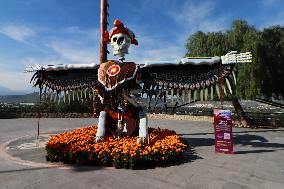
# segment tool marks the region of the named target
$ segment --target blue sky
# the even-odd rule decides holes
[[[32,90],[29,81],[31,74],[23,74],[24,68],[29,65],[38,64],[44,65],[51,64],[88,63],[99,62],[99,0],[0,0],[0,85],[15,90]],[[109,0],[110,7],[109,12],[109,30],[113,25],[113,19],[118,18],[136,34],[139,45],[130,48],[130,55],[126,56],[126,60],[141,63],[150,60],[159,60],[178,59],[185,54],[185,45],[187,37],[198,30],[205,31],[217,31],[229,29],[233,19],[245,19],[250,24],[260,29],[274,25],[284,25],[284,0],[278,0],[214,0],[129,0]],[[114,58],[109,55],[109,59]]]

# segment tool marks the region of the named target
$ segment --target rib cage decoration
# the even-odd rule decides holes
[[[219,98],[220,96],[219,86],[221,74],[222,75],[223,81],[222,89],[225,95],[229,92],[232,93],[231,83],[237,84],[234,72],[234,64],[224,64],[222,70],[220,70],[221,61],[210,65],[191,65],[187,64],[169,65],[141,66],[138,71],[141,77],[141,81],[142,95],[150,100],[154,98],[163,98],[165,103],[172,103],[177,101],[183,103],[188,103],[199,100],[213,99],[215,93]],[[84,69],[79,68],[58,70],[42,69],[36,71],[31,80],[35,86],[42,88],[42,91],[46,99],[60,102],[61,100],[66,101],[78,100],[82,102],[93,98],[93,90],[96,86],[100,85],[97,74],[99,66],[97,65],[92,68]]]

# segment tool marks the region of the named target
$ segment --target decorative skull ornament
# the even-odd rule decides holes
[[[128,54],[128,50],[130,46],[130,44],[133,44],[138,45],[138,43],[133,32],[131,30],[124,26],[124,24],[120,21],[116,19],[114,22],[114,28],[111,29],[110,33],[109,33],[106,31],[105,30],[104,40],[106,43],[110,43],[112,48],[113,48],[113,55],[120,57],[120,59],[122,62],[125,58],[124,59],[125,54]]]
[[[113,49],[113,55],[118,56],[122,58],[124,58],[125,54],[128,54],[128,48],[130,47],[131,41],[131,37],[130,39],[129,35],[123,33],[119,33],[114,35],[111,37],[111,43],[110,43]]]

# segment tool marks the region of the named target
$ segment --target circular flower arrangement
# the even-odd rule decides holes
[[[88,164],[103,165],[107,166],[112,164],[117,168],[123,167],[128,168],[133,168],[143,164],[146,165],[153,165],[153,163],[169,163],[177,160],[185,150],[187,146],[182,142],[180,137],[172,130],[156,128],[149,128],[150,144],[137,144],[137,137],[125,137],[121,138],[105,137],[104,142],[94,143],[97,129],[97,125],[84,128],[76,129],[72,131],[52,136],[46,145],[47,159],[49,161],[61,161],[64,163],[77,163]]]

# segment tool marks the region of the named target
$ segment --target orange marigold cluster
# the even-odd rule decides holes
[[[140,162],[169,162],[180,156],[182,152],[184,152],[187,146],[182,142],[180,137],[172,130],[156,128],[149,128],[150,144],[137,144],[137,137],[125,137],[121,138],[105,137],[104,142],[95,143],[95,139],[97,128],[97,126],[89,126],[91,127],[82,128],[56,135],[51,137],[51,138],[46,145],[47,156],[47,160],[54,161],[60,161],[72,163],[87,163],[104,164],[104,165],[112,163],[115,165],[134,165]]]

